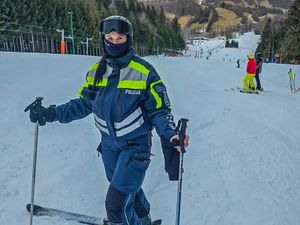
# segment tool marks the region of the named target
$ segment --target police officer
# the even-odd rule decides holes
[[[46,122],[58,121],[62,123],[67,123],[93,114],[96,127],[101,131],[101,142],[98,149],[102,156],[107,178],[110,183],[106,196],[105,204],[107,213],[106,225],[151,225],[150,210],[150,205],[141,187],[144,180],[145,174],[150,162],[151,148],[151,131],[155,128],[162,141],[169,150],[164,149],[164,154],[169,159],[178,158],[178,136],[175,131],[175,125],[170,108],[171,107],[166,88],[153,66],[139,57],[135,55],[133,47],[133,31],[131,23],[125,18],[121,16],[112,16],[103,20],[100,25],[100,36],[103,47],[104,53],[100,61],[89,68],[85,81],[79,91],[78,98],[70,100],[68,103],[57,106],[53,105],[47,108],[35,104],[30,111],[30,120],[44,126]],[[173,162],[169,162],[172,166],[166,169],[171,180],[178,180],[178,169]],[[187,136],[184,141],[186,147],[189,141]]]
[[[261,86],[260,78],[259,76],[262,71],[263,61],[263,60],[262,56],[260,52],[257,52],[256,55],[256,72],[255,77],[257,86],[256,89],[260,91],[263,91],[263,88]]]

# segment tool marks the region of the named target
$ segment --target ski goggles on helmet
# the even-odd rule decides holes
[[[130,25],[126,22],[122,20],[118,20],[112,19],[110,20],[106,20],[101,22],[100,25],[100,33],[103,34],[107,34],[114,31],[118,33],[118,34],[129,35],[130,35],[131,30]]]

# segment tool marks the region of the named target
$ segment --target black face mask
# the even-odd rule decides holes
[[[106,52],[108,57],[111,57],[116,58],[125,55],[128,50],[128,41],[125,42],[121,44],[115,44],[105,39],[104,40],[104,46],[105,52]]]

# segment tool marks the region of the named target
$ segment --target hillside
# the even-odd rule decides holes
[[[207,27],[211,13],[216,8],[219,18],[218,20],[211,22],[213,23],[209,31],[216,33],[223,33],[229,30],[234,31],[238,30],[242,31],[249,30],[259,22],[265,22],[266,16],[284,15],[291,5],[292,0],[283,1],[277,0],[225,0],[227,1],[219,0],[205,0],[201,1],[187,0],[138,0],[156,7],[164,7],[166,12],[169,17],[177,17],[182,28],[188,28],[191,33],[203,32]]]
[[[293,0],[251,0],[224,0],[226,1],[220,0],[203,0],[202,3],[203,4],[222,4],[222,2],[238,5],[250,7],[259,7],[274,8],[279,7],[277,8],[289,9],[293,1]]]
[[[218,31],[225,30],[233,26],[237,26],[241,21],[241,17],[237,16],[234,12],[223,8],[216,8],[217,14],[218,12],[219,17],[218,21],[213,24],[213,28],[211,28],[215,31]]]

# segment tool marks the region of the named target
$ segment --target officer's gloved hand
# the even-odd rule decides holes
[[[180,152],[180,148],[179,135],[174,135],[170,140],[170,142],[171,146],[175,148],[178,152]],[[189,143],[189,137],[190,136],[186,135],[183,142],[185,148],[188,147]]]
[[[171,146],[175,148],[178,147],[180,147],[180,143],[179,140],[174,137],[175,138],[171,138],[170,143]]]
[[[35,123],[38,122],[40,126],[44,126],[46,123],[47,122],[53,122],[56,118],[55,105],[51,105],[47,108],[44,107],[44,106],[36,104],[30,108],[30,113],[29,117],[31,121],[31,122]]]

